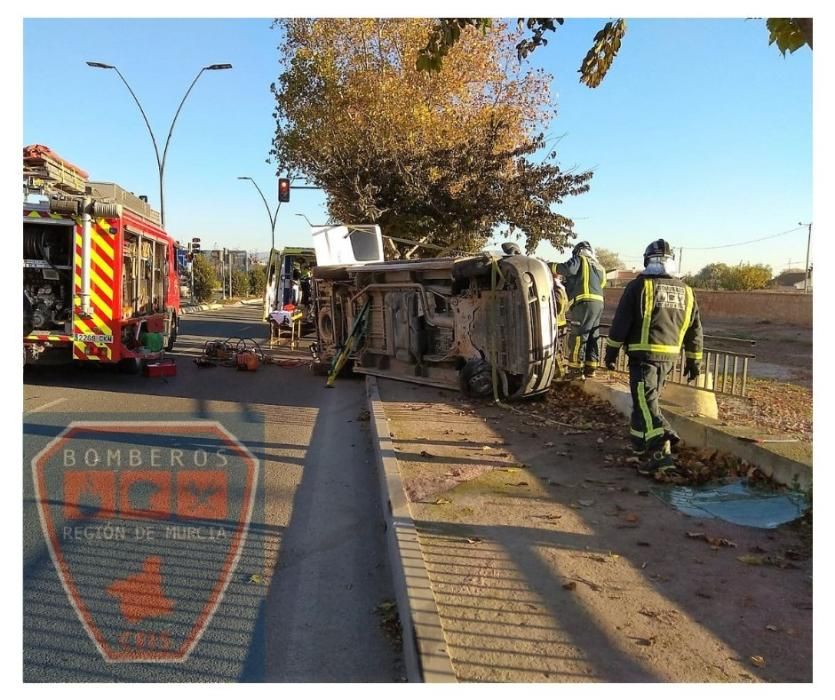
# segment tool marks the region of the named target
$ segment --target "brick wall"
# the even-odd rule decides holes
[[[703,318],[743,318],[756,321],[765,320],[808,328],[812,328],[812,294],[762,291],[748,292],[714,291],[696,289],[696,298]],[[605,315],[610,316],[614,311],[624,289],[607,287],[604,291],[606,302]]]

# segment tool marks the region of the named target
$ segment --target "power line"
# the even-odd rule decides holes
[[[740,246],[767,240],[795,232],[805,228],[803,225],[786,231],[760,238],[742,242],[708,247],[684,247],[684,250],[690,250],[694,251],[699,250],[712,250]]]

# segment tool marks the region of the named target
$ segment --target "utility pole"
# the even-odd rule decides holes
[[[810,249],[811,240],[812,222],[805,224],[798,222],[798,227],[807,226],[808,228],[806,257],[804,287],[803,289],[804,293],[808,293],[809,273]]]
[[[683,247],[679,247],[679,260],[678,269],[681,274],[683,274]]]

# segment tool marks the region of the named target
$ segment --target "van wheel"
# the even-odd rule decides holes
[[[168,341],[165,347],[166,351],[171,352],[177,339],[178,333],[178,318],[176,314],[172,312],[169,327]]]
[[[474,360],[468,361],[460,371],[459,376],[462,390],[466,395],[477,398],[487,398],[491,396],[493,389],[491,367],[485,360]]]

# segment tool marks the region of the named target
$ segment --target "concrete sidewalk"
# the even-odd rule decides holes
[[[811,558],[804,559],[804,542],[796,529],[756,530],[716,520],[698,520],[682,515],[649,494],[652,483],[623,464],[625,421],[607,404],[588,398],[582,416],[576,409],[561,411],[559,388],[545,401],[515,405],[516,412],[486,404],[472,404],[455,393],[380,379],[379,388],[402,485],[414,523],[453,670],[459,681],[642,681],[735,682],[758,681],[809,682],[812,678]],[[749,565],[751,552],[790,564],[786,567]],[[383,496],[402,501],[403,493]]]

